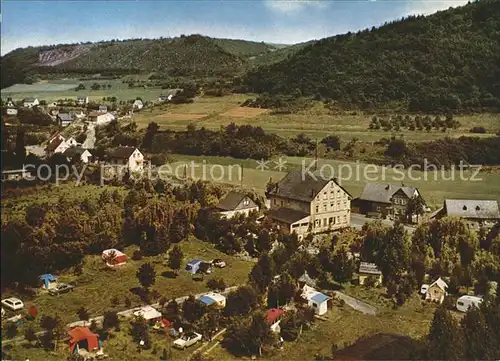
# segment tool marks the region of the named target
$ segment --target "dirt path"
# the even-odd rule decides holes
[[[376,315],[377,311],[377,308],[357,299],[347,295],[346,294],[339,291],[335,291],[335,295],[339,298],[343,300],[345,303],[354,309],[365,314],[374,315]]]

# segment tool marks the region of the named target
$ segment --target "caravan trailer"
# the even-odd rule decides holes
[[[466,312],[472,307],[479,307],[483,300],[481,297],[467,295],[460,297],[457,301],[456,306],[457,310],[462,312]]]

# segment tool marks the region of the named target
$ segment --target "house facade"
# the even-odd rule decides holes
[[[378,286],[378,285],[382,284],[382,273],[374,263],[362,262],[361,262],[359,267],[358,274],[359,285],[364,285],[367,279],[371,278],[374,279],[374,286]]]
[[[57,153],[64,153],[70,146],[65,140],[60,138],[56,138],[48,144],[45,150],[46,156],[49,157]]]
[[[444,300],[448,286],[445,281],[444,281],[440,278],[439,277],[436,281],[429,285],[429,286],[426,293],[425,299],[429,301],[440,303],[442,303]]]
[[[128,169],[132,173],[142,171],[144,163],[144,156],[137,148],[133,147],[126,147],[122,146],[114,149],[108,154],[109,165],[118,167],[119,168],[124,168]]]
[[[31,108],[39,105],[39,100],[37,98],[33,98],[32,97],[28,98],[25,98],[23,101],[23,106],[26,108]]]
[[[22,169],[4,170],[3,170],[1,174],[2,176],[2,181],[18,181],[24,179],[26,179],[31,176],[31,172],[24,168],[20,168]]]
[[[68,113],[59,113],[57,116],[57,120],[58,124],[62,127],[66,127],[72,123],[73,121],[73,117]]]
[[[114,115],[110,113],[104,113],[97,111],[95,111],[88,114],[89,121],[93,122],[97,125],[101,125],[106,124],[110,122],[115,119]]]
[[[7,107],[6,112],[7,115],[12,115],[14,116],[18,114],[18,112],[17,108],[13,107]]]
[[[92,154],[88,150],[81,147],[75,146],[73,146],[65,150],[63,154],[67,157],[68,161],[70,161],[76,158],[83,163],[87,163],[91,162],[92,158]]]
[[[217,207],[221,215],[227,218],[231,218],[237,214],[243,214],[247,216],[254,211],[258,212],[259,208],[255,202],[249,197],[245,194],[240,192],[232,191],[222,198]]]
[[[88,96],[83,96],[81,97],[77,97],[76,102],[77,105],[84,106],[88,104],[89,103],[89,99]]]
[[[360,213],[370,215],[378,215],[393,219],[400,219],[406,217],[409,202],[411,198],[416,197],[422,198],[418,188],[409,187],[402,185],[400,186],[392,184],[382,184],[368,183],[365,186],[360,196],[353,201],[353,207]]]
[[[133,106],[134,109],[138,110],[142,109],[144,105],[142,101],[139,99],[138,99],[134,101]]]
[[[350,209],[351,195],[333,179],[323,179],[320,175],[297,172],[290,172],[282,180],[274,185],[266,194],[270,202],[270,209],[267,214],[268,218],[281,228],[291,233],[296,232],[300,240],[309,233],[319,233],[349,227],[350,223]]]
[[[443,217],[450,216],[458,217],[464,219],[471,229],[477,230],[484,228],[488,229],[500,222],[500,214],[498,202],[493,200],[469,200],[445,199],[443,207],[434,214],[431,218],[439,219]]]

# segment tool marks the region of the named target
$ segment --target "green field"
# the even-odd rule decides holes
[[[359,196],[365,184],[371,182],[399,184],[403,181],[405,185],[418,187],[428,205],[436,208],[440,206],[445,198],[479,199],[491,199],[500,201],[500,184],[498,171],[484,171],[476,175],[477,181],[470,180],[473,174],[469,172],[464,172],[461,180],[458,171],[453,172],[449,170],[427,173],[427,179],[425,173],[417,171],[405,173],[404,180],[395,169],[361,163],[321,159],[318,163],[318,170],[323,169],[323,174],[327,177],[333,176],[339,178],[343,186],[355,197]],[[171,166],[173,171],[179,170],[177,174],[184,175],[184,165],[188,164],[187,177],[194,175],[194,179],[203,179],[243,186],[252,189],[263,194],[267,183],[271,177],[274,182],[285,176],[285,171],[301,170],[303,160],[306,168],[311,164],[312,159],[308,159],[296,157],[285,157],[287,170],[279,171],[275,169],[277,159],[268,163],[269,169],[263,171],[256,168],[258,164],[256,160],[242,160],[226,157],[172,155],[175,161]],[[241,171],[238,167],[243,169],[241,179],[239,176]],[[193,167],[191,162],[196,163]],[[455,179],[450,178],[454,175]]]

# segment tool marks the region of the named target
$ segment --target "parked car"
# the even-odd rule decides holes
[[[429,286],[429,284],[423,284],[421,287],[420,291],[421,295],[425,295],[427,293]]]
[[[220,268],[224,268],[226,266],[226,262],[224,260],[220,259],[215,259],[211,261],[211,264],[215,267]]]
[[[54,295],[58,295],[64,293],[66,293],[72,291],[74,287],[72,285],[63,283],[58,283],[56,287],[51,289],[49,289],[49,294]]]
[[[23,302],[20,299],[13,297],[2,300],[1,303],[2,305],[11,310],[16,311],[22,309],[24,306]]]
[[[186,333],[178,339],[174,341],[173,345],[177,348],[182,349],[184,349],[191,346],[195,344],[202,339],[202,335],[194,332],[189,332],[187,333]]]

